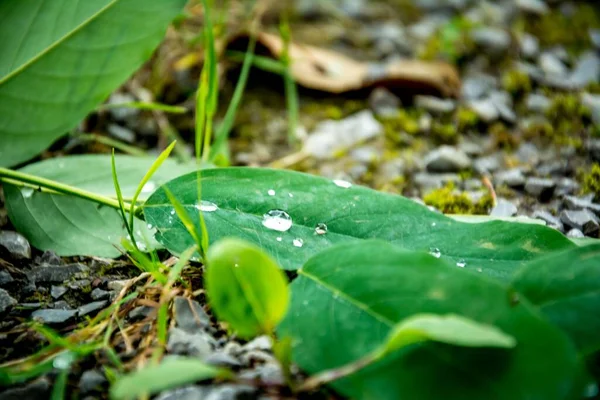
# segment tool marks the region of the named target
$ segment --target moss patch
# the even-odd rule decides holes
[[[493,205],[492,197],[488,194],[486,194],[480,198],[477,202],[473,202],[465,192],[456,191],[453,184],[449,183],[445,187],[434,190],[425,195],[423,199],[426,204],[434,207],[446,214],[487,214]]]
[[[594,163],[589,173],[584,173],[582,180],[582,190],[583,194],[592,193],[595,195],[594,200],[600,200],[600,164]]]

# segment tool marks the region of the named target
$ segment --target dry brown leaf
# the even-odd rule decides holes
[[[358,61],[336,52],[318,47],[291,42],[289,46],[289,54],[291,61],[291,72],[296,82],[303,87],[337,94],[372,88],[378,86],[383,86],[396,91],[409,90],[416,93],[423,92],[429,93],[434,92],[444,96],[455,96],[459,94],[461,84],[458,72],[452,65],[441,62],[431,62],[416,60],[402,60],[386,64],[374,62],[364,62]],[[279,58],[284,48],[284,43],[280,36],[260,31],[257,35],[257,54],[266,53],[270,57]],[[244,48],[239,44],[248,41],[248,34],[244,33],[232,37],[224,44],[227,49],[233,48]]]

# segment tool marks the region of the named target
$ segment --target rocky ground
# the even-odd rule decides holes
[[[407,58],[446,60],[457,67],[463,84],[456,99],[421,94],[410,98],[382,87],[362,95],[339,96],[317,91],[300,91],[300,112],[296,138],[289,141],[285,101],[278,78],[252,73],[232,138],[232,162],[237,165],[270,165],[281,166],[347,180],[411,197],[445,213],[490,215],[502,217],[523,216],[537,219],[573,238],[600,237],[600,7],[594,1],[510,0],[492,2],[463,0],[330,1],[300,0],[290,3],[289,18],[294,40],[335,50],[360,60],[390,61]],[[156,298],[143,276],[124,259],[118,261],[80,257],[66,259],[31,248],[26,239],[14,232],[3,208],[0,215],[0,363],[32,355],[50,341],[24,322],[33,317],[63,334],[74,331],[136,286],[140,295],[120,308],[124,333],[113,343],[129,367],[138,361],[139,350],[148,349],[143,332],[156,319]],[[282,374],[272,355],[270,339],[262,337],[246,343],[226,335],[205,310],[196,273],[189,274],[190,289],[175,297],[167,353],[197,355],[210,363],[234,367],[248,383],[193,386],[163,393],[157,397],[163,400],[188,399],[282,398]],[[152,149],[165,143],[158,133],[169,123],[189,140],[193,125],[189,119],[136,110],[114,109],[85,121],[88,128],[134,145]],[[149,71],[161,63],[159,56],[110,100],[133,100],[149,93],[158,101],[191,105],[196,68],[174,70],[164,83]],[[85,399],[105,398],[110,377],[102,367],[107,355],[95,354],[76,364],[69,379],[74,394]],[[55,365],[53,370],[22,386],[0,389],[0,399],[47,398],[61,366]],[[104,151],[108,148],[72,138],[57,144],[51,153]],[[277,27],[277,15],[265,15],[265,29]],[[165,55],[178,37],[173,33],[158,54]],[[303,140],[310,157],[289,157],[298,151]],[[223,87],[224,98],[230,92],[235,78]]]

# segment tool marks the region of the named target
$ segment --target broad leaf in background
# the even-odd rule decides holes
[[[515,289],[527,297],[529,301],[538,306],[549,320],[567,332],[582,352],[587,354],[600,350],[600,245],[595,244],[576,248],[532,262],[526,266],[515,275],[513,282]]]
[[[173,195],[197,218],[196,206],[205,209],[204,215],[211,241],[232,235],[257,244],[274,258],[284,269],[297,269],[313,255],[337,243],[374,238],[382,239],[408,249],[427,251],[460,267],[506,279],[525,262],[553,251],[575,247],[568,239],[558,232],[544,226],[497,221],[476,224],[459,222],[429,210],[413,201],[400,196],[383,193],[348,183],[291,171],[236,167],[204,170],[202,174],[202,201],[197,200],[196,174],[190,174],[177,178],[166,185]],[[144,213],[147,222],[158,228],[157,240],[173,253],[179,254],[195,243],[179,221],[172,218],[173,209],[163,189],[159,189],[145,202]]]
[[[243,338],[250,338],[263,334],[271,334],[276,327],[286,314],[289,303],[289,294],[286,277],[274,260],[258,247],[245,241],[233,238],[226,238],[212,245],[207,254],[207,267],[205,275],[205,286],[210,305],[219,319],[228,323],[231,329]]]
[[[574,347],[560,330],[541,318],[526,300],[516,301],[509,289],[499,282],[463,269],[423,253],[403,250],[382,241],[366,241],[335,246],[310,259],[298,272],[300,276],[291,284],[292,298],[289,312],[278,329],[278,334],[291,336],[295,345],[293,354],[298,365],[310,374],[341,366],[359,359],[383,344],[397,323],[416,314],[426,313],[459,315],[481,324],[492,325],[516,340],[517,346],[511,349],[459,347],[435,342],[426,342],[403,348],[380,361],[346,378],[333,382],[333,386],[343,394],[354,399],[515,399],[565,399],[574,390],[579,364]]]
[[[72,0],[56,1],[34,0],[6,0],[0,2],[0,36],[3,40],[0,49],[0,149],[0,166],[10,166],[29,160],[77,125],[81,120],[148,59],[163,37],[169,23],[182,9],[187,0]]]
[[[21,188],[8,184],[4,184],[5,200],[10,220],[17,230],[26,236],[33,246],[41,250],[52,250],[61,256],[80,255],[91,255],[109,257],[115,257],[121,254],[115,246],[120,247],[120,239],[127,236],[127,231],[117,210],[99,205],[91,201],[66,195],[42,193],[29,188]],[[111,160],[109,155],[85,155],[50,159],[26,166],[21,171],[53,180],[99,194],[112,197],[116,196],[111,174]],[[139,182],[154,161],[154,157],[138,157],[117,155],[116,163],[121,189],[125,198],[132,196]],[[139,198],[144,199],[159,185],[175,177],[193,170],[195,165],[181,165],[172,160],[167,160],[146,185]],[[136,218],[135,229],[139,244],[143,246],[148,239],[150,246],[156,245],[151,232],[145,222]]]

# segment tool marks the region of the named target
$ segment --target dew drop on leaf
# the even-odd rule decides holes
[[[464,268],[466,265],[466,261],[463,259],[461,259],[457,261],[456,264],[457,267]]]
[[[291,193],[288,193],[288,195],[291,199],[292,198],[295,196]]]
[[[170,212],[171,215],[174,215],[175,213],[175,209],[172,209]]]
[[[303,246],[304,243],[302,239],[301,238],[297,238],[293,240],[293,244],[295,247],[299,247],[299,248]]]
[[[441,252],[438,248],[432,247],[431,249],[430,247],[429,253],[436,258],[440,258],[441,254]]]
[[[196,203],[195,207],[200,211],[205,212],[213,212],[217,210],[218,210],[218,206],[214,203],[205,200],[201,200],[200,203]]]
[[[318,223],[315,228],[315,233],[318,235],[323,235],[327,233],[328,229],[327,225],[324,223]]]
[[[269,196],[274,196],[276,194],[275,190],[271,189],[269,190],[267,191],[269,192],[267,192]]]
[[[290,229],[292,225],[292,218],[285,211],[279,210],[271,210],[264,214],[263,217],[262,225],[269,229],[277,231],[284,232]]]
[[[278,237],[275,239],[279,242],[283,241],[282,240],[282,237]]]
[[[148,181],[142,188],[141,192],[144,193],[150,193],[154,191],[156,187],[156,185],[154,182],[150,181]]]
[[[337,179],[332,182],[337,186],[343,188],[349,188],[353,185],[349,182],[344,180]]]
[[[33,195],[34,191],[34,189],[30,187],[22,187],[20,190],[23,197],[25,198],[29,198]]]

